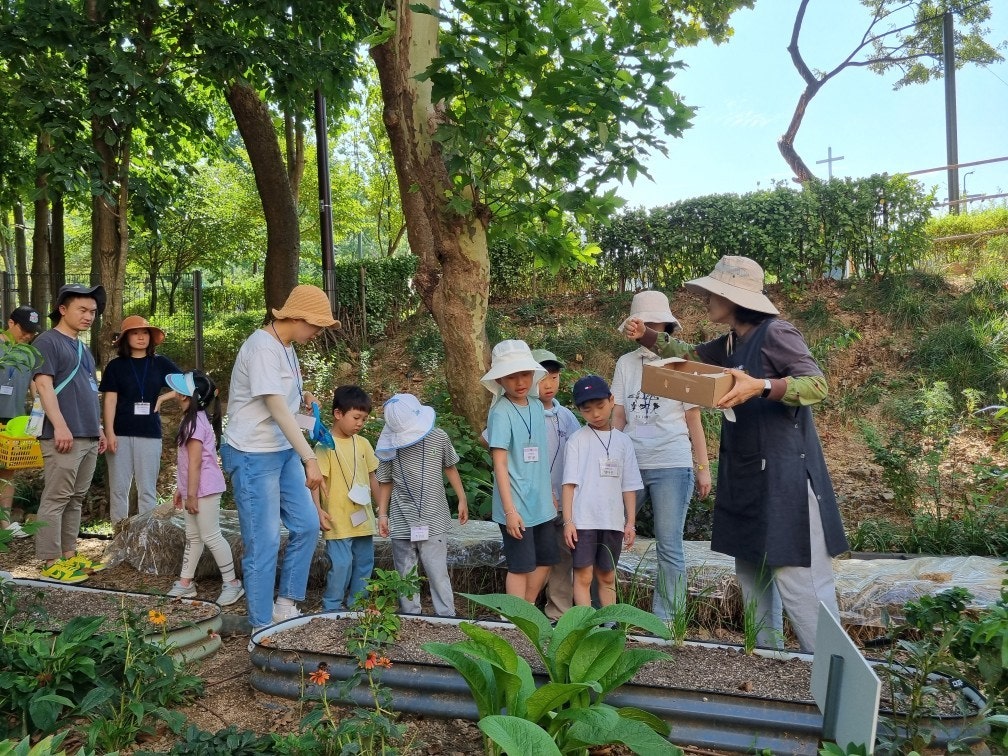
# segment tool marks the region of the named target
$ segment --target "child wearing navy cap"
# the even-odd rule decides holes
[[[613,605],[616,600],[616,567],[622,547],[631,547],[635,540],[636,491],[643,487],[632,442],[626,435],[612,427],[611,421],[614,399],[607,383],[600,376],[590,375],[577,380],[573,389],[573,400],[587,424],[571,436],[566,445],[562,498],[565,540],[573,555],[574,605],[591,606],[591,580],[598,580],[600,605]]]

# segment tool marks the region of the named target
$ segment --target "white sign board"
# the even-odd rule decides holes
[[[881,686],[878,676],[845,632],[837,618],[820,602],[811,685],[813,697],[824,716],[824,740],[835,742],[843,748],[849,744],[866,745],[869,754],[873,752],[876,733]]]

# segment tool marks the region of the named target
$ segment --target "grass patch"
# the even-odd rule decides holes
[[[989,397],[996,397],[1001,389],[1008,385],[1008,314],[1002,312],[965,320],[953,320],[939,325],[922,338],[911,359],[911,365],[935,380],[944,381],[957,395],[966,389],[975,389]]]

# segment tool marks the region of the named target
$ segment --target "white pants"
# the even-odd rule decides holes
[[[455,617],[454,599],[447,564],[447,534],[433,536],[426,540],[413,542],[407,539],[391,538],[394,566],[401,575],[405,575],[420,562],[423,568],[423,572],[429,583],[433,605],[437,616]],[[399,603],[403,614],[421,614],[420,594],[412,596],[399,596]]]
[[[219,517],[221,494],[198,498],[198,513],[193,515],[185,510],[186,543],[180,577],[184,579],[194,579],[197,565],[205,547],[210,549],[225,583],[235,580],[235,572],[231,548],[221,532]]]
[[[834,616],[839,617],[832,560],[826,548],[817,498],[809,482],[808,488],[811,558],[810,567],[788,566],[767,570],[760,565],[736,558],[736,575],[746,605],[754,604],[756,620],[760,628],[757,641],[760,646],[783,648],[783,628],[782,609],[786,611],[802,652],[814,653],[820,600]]]
[[[114,523],[126,518],[129,514],[129,495],[132,482],[135,478],[138,494],[138,513],[142,514],[153,510],[157,505],[157,493],[156,489],[162,450],[162,439],[131,436],[117,436],[118,447],[116,453],[106,453],[109,479],[110,499],[110,519]]]

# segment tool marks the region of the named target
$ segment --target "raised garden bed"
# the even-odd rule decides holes
[[[215,603],[196,599],[177,599],[157,594],[147,594],[63,584],[45,580],[15,579],[13,585],[17,610],[13,617],[13,622],[31,622],[36,628],[57,633],[72,618],[80,616],[106,617],[103,629],[122,627],[124,613],[138,616],[141,622],[151,624],[146,640],[171,647],[174,658],[189,661],[202,658],[216,651],[221,645],[220,633],[222,622],[221,608]],[[152,610],[165,619],[163,625],[151,623],[148,616]]]
[[[650,664],[630,683],[619,688],[608,700],[612,705],[641,707],[665,719],[672,728],[671,740],[676,743],[744,752],[767,749],[775,753],[816,754],[822,730],[822,717],[810,694],[811,656],[774,653],[746,655],[737,647],[690,643],[682,650],[666,649],[676,657],[671,663]],[[335,685],[353,674],[357,663],[345,655],[344,636],[353,615],[326,613],[289,620],[256,633],[248,643],[253,667],[251,682],[257,690],[286,697],[320,699],[323,688],[309,682],[308,677],[324,661],[331,676],[327,696],[337,696]],[[461,620],[403,617],[402,640],[387,651],[394,664],[378,673],[382,683],[392,691],[394,710],[428,716],[475,719],[478,713],[464,680],[449,666],[419,649],[427,641],[451,642],[464,638],[457,627]],[[523,636],[508,623],[482,622],[478,623],[505,636],[532,665],[540,683],[547,678]],[[933,720],[929,725],[938,733],[939,746],[960,735],[975,718],[952,716]],[[371,701],[369,689],[360,687],[350,692],[351,700],[366,707]],[[631,642],[665,645],[656,639],[637,638]],[[978,694],[969,690],[967,694],[978,707],[983,703]]]

